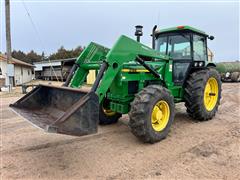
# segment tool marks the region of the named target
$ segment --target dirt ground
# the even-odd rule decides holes
[[[223,95],[219,111],[213,120],[205,122],[197,122],[188,117],[185,111],[184,103],[176,106],[176,115],[174,123],[168,136],[165,140],[155,144],[145,144],[136,139],[131,133],[128,127],[128,116],[124,116],[117,124],[106,126],[100,126],[98,134],[81,137],[77,137],[46,133],[39,129],[34,127],[20,117],[14,114],[8,107],[9,104],[17,100],[22,94],[16,93],[11,95],[1,94],[1,167],[0,171],[2,179],[34,179],[38,178],[43,179],[235,179],[240,179],[240,84],[227,83],[229,84],[223,84]]]

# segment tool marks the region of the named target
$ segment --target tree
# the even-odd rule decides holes
[[[79,46],[73,50],[72,53],[72,57],[78,57],[81,53],[83,50],[84,49],[80,46]]]
[[[42,59],[42,57],[43,53],[42,55],[38,55],[35,51],[32,50],[28,53],[24,53],[23,51],[17,50],[19,51],[13,50],[12,53],[12,57],[17,59],[28,63],[32,63],[34,62],[41,61]]]
[[[58,52],[52,53],[49,57],[49,58],[46,57],[44,52],[43,52],[40,54],[37,53],[33,50],[29,51],[31,52],[26,53],[20,50],[13,50],[12,53],[12,57],[20,60],[25,62],[33,64],[35,62],[46,60],[50,59],[51,60],[61,59],[74,58],[78,57],[80,55],[84,48],[82,46],[78,46],[74,49],[68,50],[63,47],[65,46],[61,46],[57,51]]]
[[[33,63],[34,62],[41,61],[42,60],[42,56],[37,54],[37,53],[32,50],[28,53],[27,52],[27,56],[26,54],[28,62]]]
[[[28,62],[26,55],[23,51],[17,50],[19,51],[13,50],[12,53],[12,57],[23,61]]]
[[[70,50],[66,50],[62,45],[57,51],[57,52],[50,55],[49,58],[49,59],[53,60],[57,59],[61,59],[74,58],[79,56],[79,55],[83,50],[84,49],[80,46],[77,47],[77,48]]]

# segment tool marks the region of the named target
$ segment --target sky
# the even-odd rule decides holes
[[[197,1],[179,2],[174,1],[166,2],[147,1],[129,2],[107,2],[87,1],[81,2],[77,0],[73,1],[60,0],[56,1],[18,0],[11,0],[11,25],[12,49],[28,52],[33,49],[39,53],[43,51],[48,55],[56,51],[61,45],[67,49],[71,49],[80,45],[85,47],[92,41],[96,42],[105,46],[111,48],[119,36],[123,34],[135,39],[134,35],[135,29],[135,25],[143,25],[143,35],[141,42],[150,46],[151,42],[150,34],[153,26],[157,24],[159,29],[178,26],[179,25],[189,25],[204,31],[208,34],[215,36],[214,40],[208,42],[208,46],[214,52],[214,61],[228,61],[239,60],[239,2],[230,1],[202,2]],[[5,52],[6,41],[5,40],[5,17],[4,0],[1,0],[0,16],[1,24],[1,44],[0,51]],[[31,19],[28,17],[29,12]]]

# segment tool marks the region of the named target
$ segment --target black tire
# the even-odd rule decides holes
[[[169,131],[171,125],[174,119],[175,112],[175,108],[174,99],[170,92],[170,91],[163,87],[158,85],[150,85],[146,87],[136,95],[134,100],[131,104],[131,109],[129,113],[130,121],[129,120],[129,125],[133,134],[137,137],[143,142],[152,143],[160,141],[166,137]],[[170,113],[167,124],[162,131],[157,131],[153,128],[152,123],[152,112],[154,108],[154,107],[161,100],[166,101],[169,107]]]
[[[107,125],[115,123],[117,123],[119,118],[123,115],[122,114],[115,112],[113,112],[108,114],[104,111],[110,109],[109,106],[109,101],[105,100],[102,101],[104,102],[100,104],[99,115],[99,124],[102,125]]]
[[[231,77],[230,75],[232,81],[234,82],[238,82],[240,79],[240,72],[235,72],[231,73]]]
[[[204,121],[212,119],[215,115],[218,109],[219,103],[220,105],[221,93],[221,78],[218,72],[213,68],[206,68],[208,69],[201,70],[194,72],[191,74],[186,82],[184,97],[185,101],[185,105],[187,109],[187,113],[193,118],[200,121]],[[213,109],[211,110],[207,110],[205,105],[204,104],[204,95],[205,87],[207,83],[210,78],[215,78],[218,86],[218,95],[216,103]]]

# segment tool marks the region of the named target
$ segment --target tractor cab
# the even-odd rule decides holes
[[[156,50],[165,55],[168,55],[173,61],[173,67],[172,65],[173,73],[173,80],[175,84],[182,85],[189,71],[193,68],[200,68],[205,67],[208,60],[207,49],[207,38],[213,39],[213,36],[209,36],[204,32],[189,26],[177,26],[179,27],[165,29],[155,32],[155,50]]]

